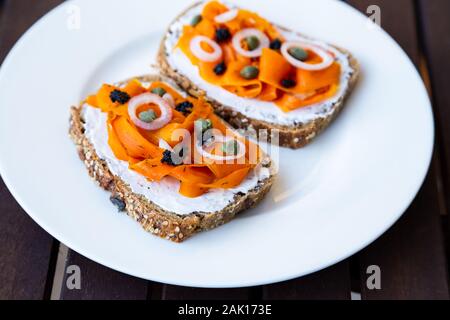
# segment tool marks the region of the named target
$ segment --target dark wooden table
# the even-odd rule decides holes
[[[390,33],[408,54],[422,75],[431,95],[437,126],[437,142],[431,168],[425,183],[416,199],[399,222],[377,241],[353,257],[330,268],[309,276],[283,283],[259,287],[239,289],[198,289],[159,284],[131,277],[114,271],[95,263],[64,247],[33,222],[20,207],[0,180],[0,299],[140,299],[145,300],[166,299],[292,299],[350,299],[352,291],[360,294],[361,299],[449,299],[449,286],[447,258],[449,254],[449,231],[448,206],[450,202],[450,98],[450,90],[446,87],[450,82],[450,0],[347,0],[350,5],[365,13],[370,5],[378,5],[381,9],[382,27]],[[38,18],[63,1],[58,0],[0,0],[0,62],[18,39]],[[77,265],[82,269],[82,290],[69,290],[65,284],[66,266]],[[370,290],[366,284],[368,278],[367,267],[377,265],[381,270],[381,290]]]

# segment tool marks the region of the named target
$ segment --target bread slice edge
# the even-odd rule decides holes
[[[145,231],[160,237],[175,242],[180,243],[198,233],[216,228],[232,220],[238,213],[256,206],[270,190],[275,178],[275,174],[264,180],[258,182],[257,186],[245,194],[236,194],[233,202],[220,211],[208,213],[204,212],[194,213],[187,215],[180,215],[163,209],[142,195],[133,192],[128,184],[111,172],[106,162],[99,157],[94,147],[85,134],[82,113],[83,102],[78,106],[71,107],[69,135],[76,146],[79,157],[84,163],[92,179],[102,188],[111,193],[111,199],[114,203],[123,205],[125,212],[142,226]],[[145,76],[137,78],[143,82],[166,81],[169,79],[159,76]]]

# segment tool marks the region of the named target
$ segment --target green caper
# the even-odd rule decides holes
[[[153,122],[157,117],[155,112],[152,110],[147,110],[149,111],[144,111],[139,114],[139,119],[144,122],[149,123]]]
[[[245,40],[247,44],[248,48],[248,50],[252,51],[256,49],[260,46],[260,41],[258,37],[254,36],[250,36],[245,39]]]
[[[237,141],[235,140],[229,140],[231,141],[227,141],[222,144],[222,152],[227,155],[237,155],[239,152],[239,145]]]
[[[258,77],[259,73],[259,69],[257,67],[253,66],[246,66],[241,70],[240,75],[244,78],[248,80],[254,79]]]
[[[212,129],[212,121],[209,119],[198,119],[194,124],[196,130],[201,131],[202,133],[208,130]]]
[[[161,97],[165,95],[166,94],[166,90],[160,87],[156,87],[158,88],[154,88],[151,92],[154,94],[161,96]]]
[[[191,22],[191,25],[195,27],[196,26],[200,23],[203,19],[201,15],[197,15],[194,17],[193,18]]]
[[[302,48],[298,47],[293,47],[288,50],[289,54],[299,61],[305,61],[307,60],[309,55],[307,51]]]

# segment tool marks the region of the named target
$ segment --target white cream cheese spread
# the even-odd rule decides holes
[[[181,215],[186,215],[197,212],[204,212],[209,213],[220,211],[233,202],[234,198],[237,193],[246,193],[255,188],[259,182],[270,177],[270,169],[262,167],[258,167],[252,171],[239,187],[227,190],[223,189],[213,189],[198,198],[187,198],[178,193],[180,182],[172,178],[165,178],[159,182],[150,182],[143,176],[129,169],[128,163],[120,160],[115,157],[108,143],[107,120],[107,114],[98,109],[85,104],[82,110],[82,117],[85,122],[85,135],[92,144],[95,149],[98,156],[107,163],[109,170],[130,186],[131,190],[135,193],[143,196],[165,210]]]

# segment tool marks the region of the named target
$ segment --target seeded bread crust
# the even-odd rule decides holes
[[[140,223],[145,230],[162,238],[176,242],[182,242],[197,233],[213,229],[230,221],[240,212],[253,207],[260,202],[269,191],[274,181],[274,175],[267,179],[262,181],[252,190],[246,194],[237,194],[233,202],[221,211],[212,213],[195,213],[187,215],[179,215],[173,212],[166,211],[143,196],[132,192],[131,188],[121,179],[111,173],[106,162],[99,158],[95,149],[84,133],[84,121],[81,113],[83,103],[79,106],[71,108],[70,126],[69,134],[76,146],[80,159],[84,162],[89,174],[102,188],[111,193],[111,199],[125,205],[124,209],[131,218]],[[157,76],[147,76],[139,78],[142,82],[167,81],[167,79]]]
[[[280,146],[295,149],[303,147],[310,143],[316,137],[336,118],[343,108],[346,100],[356,86],[360,71],[360,67],[358,61],[345,49],[334,47],[341,52],[348,55],[351,68],[354,70],[349,80],[349,84],[348,88],[343,95],[332,107],[333,111],[330,115],[301,124],[289,126],[259,120],[248,117],[228,106],[214,99],[210,98],[206,92],[198,87],[185,76],[178,71],[172,68],[167,60],[168,54],[165,49],[165,42],[170,33],[170,26],[194,7],[200,6],[203,2],[199,2],[189,7],[176,18],[170,25],[161,43],[157,57],[158,67],[161,73],[171,78],[181,87],[187,92],[194,97],[205,96],[214,108],[217,114],[237,129],[249,130],[251,132],[257,132],[260,130],[268,130],[268,132],[275,129],[279,131],[279,142]],[[295,32],[283,27],[278,28],[291,32]],[[300,33],[295,33],[303,36]]]

